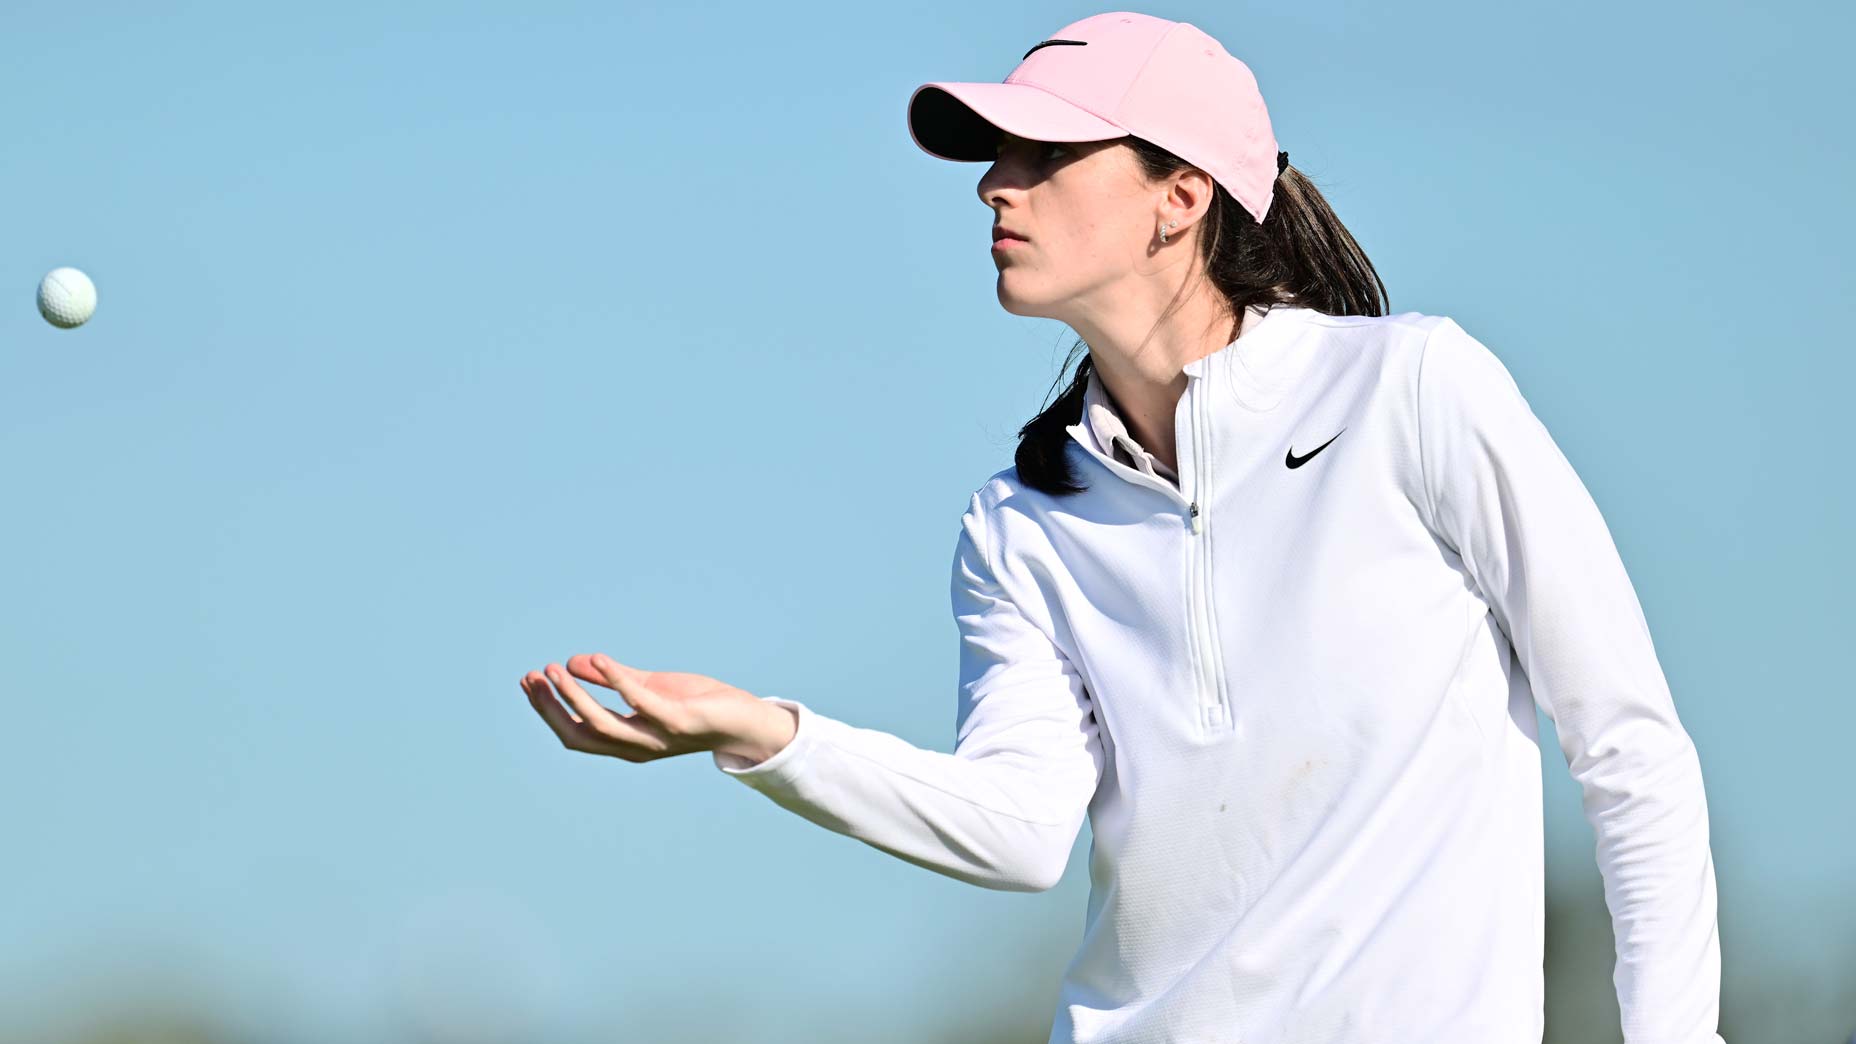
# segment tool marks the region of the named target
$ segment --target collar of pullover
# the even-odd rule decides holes
[[[1307,360],[1292,352],[1294,318],[1312,310],[1279,304],[1247,307],[1237,338],[1225,346],[1182,367],[1190,379],[1210,378],[1218,383],[1227,383],[1239,401],[1254,411],[1265,411],[1276,406]],[[1096,449],[1100,454],[1177,485],[1179,476],[1135,441],[1094,369],[1087,379],[1081,420],[1067,429],[1084,447]]]

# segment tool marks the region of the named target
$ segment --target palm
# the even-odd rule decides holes
[[[700,749],[713,745],[718,740],[743,734],[753,725],[761,701],[753,694],[709,676],[693,672],[655,671],[632,667],[644,687],[674,708],[659,708],[662,717],[671,721],[660,721],[648,713],[634,713],[638,725],[649,728],[671,723]],[[564,663],[569,672],[578,678],[610,689],[614,688],[595,664],[591,655],[582,654],[571,657]]]
[[[750,695],[743,690],[706,675],[688,672],[664,671],[649,671],[638,669],[643,684],[653,691],[694,711],[700,711]],[[567,660],[566,666],[576,677],[610,687],[603,675],[593,664],[591,655],[577,655]]]
[[[533,705],[567,748],[639,762],[702,750],[748,753],[763,749],[771,732],[767,704],[753,694],[705,675],[689,672],[642,670],[613,660],[605,655],[570,656],[561,669],[553,666],[525,677],[520,684]],[[593,697],[591,685],[613,691],[633,710],[622,714]],[[792,736],[792,725],[787,724],[783,737]]]

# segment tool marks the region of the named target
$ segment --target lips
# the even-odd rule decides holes
[[[1012,231],[996,226],[992,230],[992,237],[995,242],[1005,239],[1012,239],[1020,241],[1028,241],[1027,237]]]

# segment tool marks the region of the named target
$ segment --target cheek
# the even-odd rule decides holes
[[[1069,265],[1085,269],[1095,269],[1120,263],[1131,249],[1138,249],[1134,231],[1125,217],[1113,210],[1080,208],[1062,220],[1051,246]]]
[[[1061,242],[1048,245],[1057,265],[1078,280],[1084,282],[1097,282],[1125,272],[1139,247],[1129,242],[1127,228],[1099,223],[1085,222],[1065,229]]]

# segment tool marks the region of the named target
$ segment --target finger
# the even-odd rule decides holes
[[[546,682],[545,676],[538,672],[532,671],[521,680],[521,686],[530,699],[532,704],[551,722],[557,719],[564,720],[571,724],[579,724],[582,720],[569,709],[561,705]]]
[[[543,676],[533,674],[522,682],[531,703],[566,749],[593,754],[613,754],[632,761],[632,751],[615,746],[561,704]]]
[[[660,738],[631,717],[616,714],[593,699],[566,670],[551,663],[547,671],[548,677],[594,732],[605,738],[636,747],[640,751],[656,752],[664,748]]]
[[[644,683],[650,673],[624,665],[603,654],[594,654],[585,661],[636,710],[673,733],[680,731],[685,723],[685,708],[676,701],[665,698]]]
[[[555,699],[545,683],[536,683],[524,678],[521,684],[531,703],[551,730],[567,749],[582,749],[589,735],[578,720],[571,717],[570,713]]]
[[[576,654],[563,661],[569,673],[578,679],[618,691],[606,674],[594,666],[594,657],[586,654]]]
[[[564,661],[569,673],[578,679],[610,689],[623,698],[631,709],[649,714],[639,701],[649,702],[649,698],[657,694],[649,689],[641,696],[635,696],[642,687],[642,677],[651,673],[628,668],[625,676],[620,678],[614,674],[613,668],[620,665],[601,654],[577,654]],[[602,668],[597,664],[601,660],[608,665]]]
[[[544,675],[532,672],[521,683],[532,703],[567,749],[592,754],[615,756],[630,762],[648,761],[656,754],[605,736],[587,725],[560,704]]]

